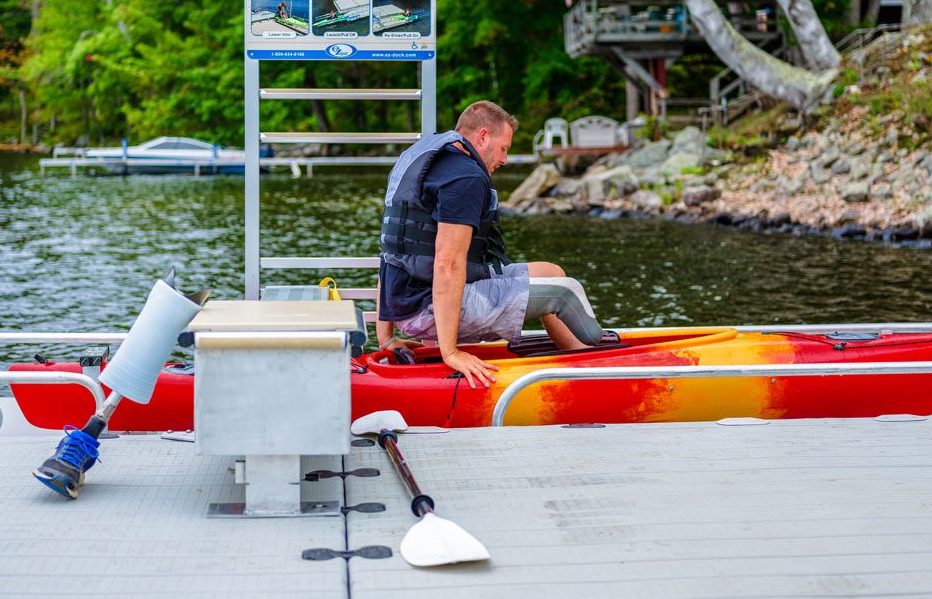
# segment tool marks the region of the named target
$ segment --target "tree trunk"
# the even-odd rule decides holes
[[[776,99],[785,101],[798,110],[805,110],[811,107],[819,100],[834,78],[836,72],[830,71],[816,75],[804,69],[792,66],[772,56],[754,45],[736,31],[726,20],[713,0],[685,0],[693,22],[714,53],[743,79],[755,88]]]
[[[857,26],[861,21],[861,0],[850,0],[846,17],[846,24],[850,26]]]
[[[927,23],[932,22],[932,0],[903,0],[903,25],[910,26],[921,25]]]
[[[26,144],[27,126],[27,114],[28,116],[26,100],[25,90],[21,88],[18,91],[20,107],[20,126],[21,124],[20,143],[22,144]]]
[[[813,7],[811,0],[777,0],[779,4],[789,21],[806,61],[813,70],[820,71],[837,68],[840,63],[840,56],[828,37],[822,24]],[[851,5],[860,9],[860,0],[851,0]]]
[[[880,7],[880,0],[869,0],[864,16],[864,21],[873,26],[876,25],[878,20]]]
[[[331,129],[329,120],[324,106],[322,100],[311,100],[311,104],[319,131],[323,132],[327,132]],[[314,70],[314,63],[310,60],[311,64],[305,68],[305,84],[307,88],[313,89],[318,87]]]

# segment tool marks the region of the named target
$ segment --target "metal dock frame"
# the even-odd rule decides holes
[[[311,89],[263,89],[260,85],[260,59],[251,59],[244,50],[245,144],[245,300],[259,300],[262,269],[315,269],[378,268],[378,257],[347,257],[303,258],[261,257],[259,220],[260,212],[260,166],[259,149],[260,143],[305,143],[376,144],[413,143],[425,135],[436,132],[436,53],[433,59],[418,61],[421,89],[345,89],[341,88]],[[260,126],[260,102],[264,100],[323,100],[396,100],[419,101],[421,110],[421,127],[419,132],[379,133],[302,132],[262,132]],[[341,289],[341,295],[347,299],[376,299],[376,288]],[[375,312],[366,312],[366,320],[375,321]],[[432,13],[432,30],[436,30],[436,15]],[[244,8],[248,22],[248,2]]]

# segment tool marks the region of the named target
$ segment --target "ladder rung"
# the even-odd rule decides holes
[[[358,89],[328,88],[274,88],[272,89],[260,89],[260,99],[267,99],[327,100],[420,100],[423,92],[419,89],[380,89],[376,88]]]
[[[340,268],[379,268],[379,257],[322,257],[318,258],[304,257],[265,257],[260,259],[260,267],[272,269],[317,269]]]
[[[304,133],[294,132],[265,132],[260,134],[260,141],[264,143],[306,143],[329,144],[378,144],[401,143],[414,143],[421,138],[421,133],[335,133],[313,132]]]

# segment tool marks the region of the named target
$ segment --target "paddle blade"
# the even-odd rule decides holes
[[[455,523],[437,516],[429,511],[408,532],[401,542],[400,551],[403,558],[413,566],[426,567],[473,561],[490,560],[490,554],[484,545]]]
[[[353,435],[378,434],[381,430],[402,431],[407,430],[408,426],[401,414],[397,411],[393,410],[386,410],[371,413],[356,419],[351,425],[351,431]]]

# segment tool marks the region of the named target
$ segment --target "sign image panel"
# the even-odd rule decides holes
[[[431,32],[431,13],[430,0],[373,0],[372,7],[372,33],[387,38],[399,38],[416,39],[429,36]]]
[[[246,19],[245,38],[246,56],[251,59],[262,60],[430,60],[436,56],[436,0],[245,0]]]
[[[312,32],[314,36],[352,38],[369,35],[370,0],[312,0],[312,7],[313,21]]]
[[[290,38],[307,35],[309,28],[309,14],[307,0],[250,0],[250,18],[249,29],[252,35],[275,39]]]

